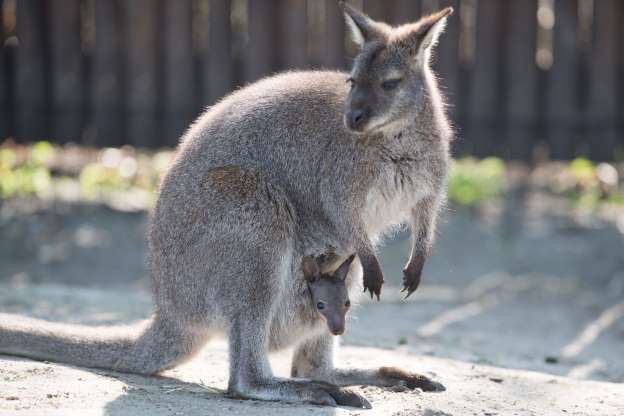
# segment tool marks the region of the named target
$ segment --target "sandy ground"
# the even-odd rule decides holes
[[[484,220],[465,212],[448,212],[440,229],[436,250],[427,265],[424,285],[406,302],[398,296],[400,269],[407,252],[407,239],[401,233],[380,253],[387,283],[380,302],[363,301],[351,314],[339,357],[344,366],[371,367],[388,364],[433,375],[449,389],[443,393],[398,392],[371,387],[358,388],[372,402],[373,410],[337,409],[228,399],[221,392],[227,380],[227,355],[224,341],[211,342],[199,358],[159,379],[83,369],[0,356],[0,415],[89,415],[261,414],[457,415],[624,415],[624,282],[624,235],[614,225],[592,218],[581,221],[542,212],[534,215],[529,211],[509,218],[504,212]],[[20,216],[0,209],[0,311],[30,315],[44,319],[95,324],[127,322],[147,317],[151,308],[145,264],[144,216],[85,206],[58,207]],[[287,375],[290,353],[286,351],[272,357],[276,373]]]

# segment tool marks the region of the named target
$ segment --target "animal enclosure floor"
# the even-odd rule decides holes
[[[268,415],[276,416],[323,415],[406,415],[440,416],[455,415],[588,415],[619,416],[624,410],[623,386],[611,383],[573,380],[532,372],[469,364],[461,361],[412,355],[374,348],[344,347],[339,355],[340,361],[349,366],[369,367],[381,363],[401,366],[416,371],[423,371],[444,381],[448,390],[442,393],[423,393],[417,390],[401,392],[373,387],[355,387],[371,401],[373,409],[366,410],[272,403],[225,398],[220,390],[226,388],[227,372],[227,348],[225,342],[216,342],[191,363],[165,374],[164,378],[153,378],[65,366],[6,357],[0,357],[0,415],[27,414],[31,416],[64,415],[134,415],[138,416],[183,415]],[[272,363],[279,374],[286,375],[288,371],[288,353],[273,356]]]
[[[260,414],[291,415],[311,414],[410,415],[624,415],[624,319],[624,235],[614,225],[597,219],[574,220],[564,216],[529,211],[511,221],[501,216],[482,219],[465,211],[445,213],[434,252],[426,265],[423,286],[406,301],[399,296],[398,287],[409,241],[402,233],[384,247],[380,256],[386,279],[381,302],[365,300],[351,312],[339,357],[344,364],[361,367],[397,364],[411,371],[431,373],[449,389],[443,393],[394,392],[390,389],[358,388],[372,402],[373,410],[336,409],[226,399],[220,392],[227,380],[227,353],[223,340],[212,341],[196,360],[167,374],[169,378],[149,378],[0,356],[0,415],[90,415]],[[26,215],[0,216],[0,312],[24,314],[45,319],[96,324],[127,322],[148,317],[151,308],[145,262],[145,216],[86,206],[54,206]],[[288,374],[289,351],[272,356],[275,369],[282,375]]]

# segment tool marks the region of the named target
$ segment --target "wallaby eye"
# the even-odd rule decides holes
[[[351,77],[349,77],[346,82],[349,84],[350,88],[353,88],[355,84],[355,80]]]
[[[382,88],[385,90],[392,90],[396,88],[399,84],[401,81],[401,79],[397,79],[399,78],[395,79],[389,79],[382,82]]]
[[[350,300],[347,300],[345,303],[345,307],[347,308],[351,307],[349,306],[351,305]]]
[[[316,306],[318,310],[322,310],[325,309],[325,303],[320,301],[319,301]]]

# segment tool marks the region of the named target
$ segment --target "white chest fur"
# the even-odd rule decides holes
[[[362,215],[362,219],[367,229],[368,236],[374,243],[385,234],[407,222],[411,216],[411,212],[418,202],[431,192],[426,178],[419,178],[418,169],[410,170],[409,176],[403,171],[388,168],[383,170],[378,180],[369,191],[366,198],[366,207]]]

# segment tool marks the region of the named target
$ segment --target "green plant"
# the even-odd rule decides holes
[[[506,187],[506,167],[503,161],[494,157],[489,157],[480,161],[473,158],[465,158],[452,161],[451,165],[449,181],[449,199],[455,203],[464,206],[477,206],[487,201],[500,195]]]

